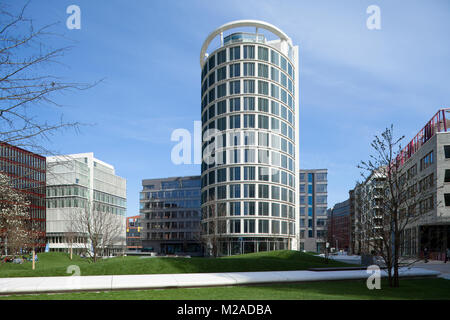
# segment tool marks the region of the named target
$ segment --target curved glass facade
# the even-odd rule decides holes
[[[238,33],[225,38],[240,41],[225,41],[222,47],[216,50],[208,56],[204,63],[201,76],[202,112],[202,150],[204,158],[202,165],[202,222],[203,234],[210,238],[209,248],[211,254],[225,255],[291,248],[296,234],[296,161],[296,97],[295,64],[277,46],[267,42],[259,33],[253,35]]]

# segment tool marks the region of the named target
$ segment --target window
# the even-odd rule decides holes
[[[226,180],[226,168],[221,168],[223,169],[218,169],[217,172],[217,181],[218,183],[223,182],[227,181]]]
[[[209,71],[213,69],[215,66],[215,56],[211,56],[211,58],[210,58],[208,63],[209,67]]]
[[[269,151],[267,150],[258,150],[258,163],[270,164],[269,163]]]
[[[450,170],[446,169],[448,170],[445,170],[445,175],[444,182],[450,182]]]
[[[230,190],[229,197],[232,198],[240,198],[240,184],[233,184],[229,186],[229,192]]]
[[[255,202],[244,202],[244,215],[255,215]]]
[[[255,161],[255,150],[253,149],[244,149],[244,162],[247,163],[254,163]]]
[[[258,215],[261,216],[269,216],[269,203],[267,202],[259,202],[258,205]]]
[[[262,98],[258,98],[258,110],[261,111],[266,112],[270,111],[268,109],[269,102],[268,104],[268,99]]]
[[[243,75],[246,76],[255,76],[255,64],[253,63],[244,63],[243,66]]]
[[[217,198],[220,199],[225,199],[226,197],[226,186],[218,186],[217,189]],[[211,199],[212,201],[214,198],[212,194]],[[212,190],[214,189],[210,189],[210,191]]]
[[[445,145],[444,148],[445,157],[446,159],[450,158],[450,145]]]
[[[244,80],[244,93],[255,93],[255,80]]]
[[[244,45],[243,48],[244,59],[254,59],[255,57],[255,46],[252,46]]]
[[[277,217],[281,216],[280,215],[280,205],[277,203],[272,203],[272,216]]]
[[[280,113],[279,103],[275,102],[276,101],[271,101],[271,113],[278,116]]]
[[[274,182],[279,183],[280,181],[280,173],[279,169],[272,169],[272,182]]]
[[[255,109],[255,98],[253,97],[244,97],[244,110],[247,111],[254,111]]]
[[[280,124],[279,120],[275,118],[271,118],[271,130],[275,132],[280,132]],[[274,137],[278,138],[278,146],[275,148],[279,148],[279,137],[274,135],[271,137],[276,138]],[[273,147],[275,147],[273,143],[272,146]],[[274,141],[274,139],[271,140]]]
[[[226,84],[224,83],[218,86],[217,87],[217,98],[220,98],[226,95]]]
[[[237,81],[233,81],[229,82],[229,90],[230,94],[239,94],[240,92],[240,82],[238,79]]]
[[[259,167],[259,172],[258,179],[261,181],[269,181],[269,168],[267,167]]]
[[[279,87],[276,85],[272,83],[271,86],[271,96],[274,98],[279,99]]]
[[[240,128],[240,115],[233,115],[229,117],[230,121],[229,122],[229,128],[232,129],[236,128]]]
[[[258,229],[259,233],[269,233],[269,220],[259,220],[258,223]]]
[[[433,151],[432,151],[426,155],[426,156],[421,159],[420,164],[420,169],[421,171],[427,168],[432,164],[433,164]]]
[[[279,82],[279,70],[273,67],[271,67],[271,80],[278,82]]]
[[[255,132],[251,131],[246,131],[242,134],[244,134],[244,145],[255,145]]]
[[[255,180],[255,167],[251,166],[248,166],[244,167],[244,180]]]
[[[255,128],[255,115],[244,114],[244,128]]]
[[[240,47],[238,46],[236,47],[234,47],[230,48],[229,57],[230,57],[230,61],[235,60],[241,59],[240,58]]]
[[[264,146],[268,147],[269,145],[269,135],[268,133],[260,132],[258,134],[258,145],[260,146]]]
[[[240,180],[240,167],[233,167],[229,168],[229,180],[231,181]]]
[[[258,47],[258,59],[261,60],[268,61],[268,49],[263,47]]]
[[[255,198],[255,184],[244,184],[244,198]]]
[[[219,69],[217,69],[217,81],[221,81],[226,79],[225,78],[227,77],[227,67],[223,67]]]
[[[265,129],[269,129],[268,121],[268,117],[267,116],[259,115],[258,116],[258,128]]]
[[[234,64],[230,64],[229,67],[229,77],[231,78],[235,77],[239,77],[240,75],[240,64],[238,63]]]
[[[233,99],[229,99],[229,101],[230,111],[228,112],[240,111],[240,98],[231,98]]]
[[[255,233],[255,220],[253,219],[245,219],[243,220],[244,224],[244,233]]]
[[[279,54],[275,51],[271,50],[271,63],[272,63],[278,66],[279,64]]]
[[[280,57],[281,59],[280,65],[281,67],[285,72],[287,69],[287,61],[283,56]]]
[[[280,187],[274,186],[271,187],[272,191],[271,189],[272,195],[272,199],[274,199],[279,200],[280,198]]]
[[[223,51],[218,52],[217,57],[217,65],[219,65],[225,62],[226,62],[226,50],[221,50]]]
[[[450,206],[450,193],[446,193],[445,195],[444,193],[445,205],[446,206]]]
[[[209,76],[208,78],[209,86],[213,85],[215,82],[215,72],[212,72]]]
[[[222,100],[217,103],[217,115],[219,115],[225,113],[226,113],[226,100]]]
[[[240,233],[241,225],[240,223],[241,221],[237,219],[234,219],[230,220],[230,233]]]
[[[269,187],[268,185],[260,184],[258,187],[258,197],[261,198],[269,198]]]
[[[269,77],[268,70],[269,70],[267,65],[265,64],[258,63],[258,77],[262,77],[267,78]]]
[[[268,82],[264,81],[258,81],[258,93],[261,94],[267,95],[269,94],[268,91]]]

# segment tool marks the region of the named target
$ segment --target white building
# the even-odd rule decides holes
[[[298,147],[299,131],[298,48],[286,34],[277,27],[263,21],[241,20],[225,24],[210,33],[203,44],[200,55],[200,65],[202,72],[202,131],[203,137],[202,150],[210,150],[211,146],[215,146],[214,163],[202,163],[202,219],[203,234],[210,239],[218,239],[218,255],[226,255],[284,249],[298,249],[298,199],[299,151]],[[215,139],[205,139],[205,134],[214,130]],[[214,47],[210,52],[208,47]]]
[[[81,153],[47,158],[47,220],[46,225],[47,239],[50,251],[68,251],[70,247],[70,240],[73,236],[73,216],[84,210],[106,213],[109,220],[117,224],[117,230],[115,236],[114,244],[107,250],[106,254],[121,254],[126,246],[126,179],[116,175],[113,166],[95,158],[93,153]],[[75,253],[80,253],[87,248],[91,247],[89,241],[86,241],[86,235],[77,232],[72,246]]]

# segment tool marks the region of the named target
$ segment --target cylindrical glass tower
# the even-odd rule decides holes
[[[276,27],[265,22],[252,20],[242,20],[225,24],[211,33],[203,44],[200,59],[201,66],[202,126],[202,227],[208,255],[226,255],[284,249],[297,249],[298,243],[298,202],[296,194],[298,187],[298,124],[298,46],[293,46],[290,38]],[[255,27],[255,33],[237,32],[224,36],[225,31],[242,27]],[[220,47],[209,54],[206,52],[212,40],[220,35]],[[265,29],[279,38],[268,41],[260,29]]]

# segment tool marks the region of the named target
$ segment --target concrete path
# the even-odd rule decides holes
[[[190,287],[223,286],[236,285],[285,283],[296,282],[367,279],[369,275],[366,270],[356,270],[354,271],[324,271],[320,272],[308,271],[285,271],[251,272],[209,273],[171,274],[137,275],[90,276],[44,277],[0,278],[0,294],[35,293],[46,293],[80,291],[95,291],[149,289],[160,289]],[[419,268],[401,269],[401,277],[435,277],[441,274],[436,271]],[[385,277],[386,273],[382,271],[380,276]]]

